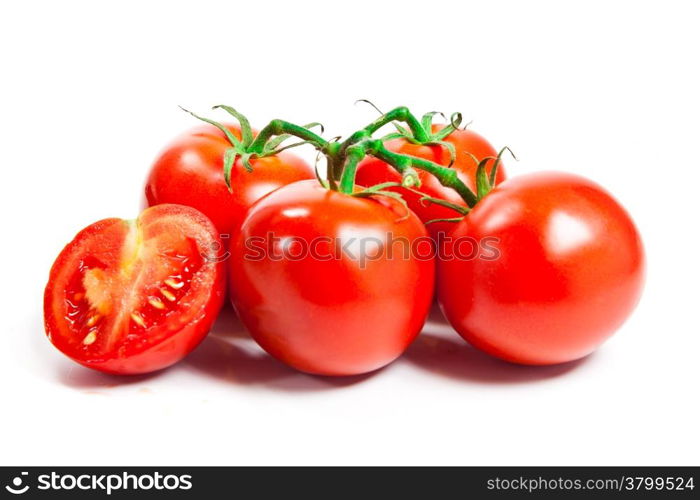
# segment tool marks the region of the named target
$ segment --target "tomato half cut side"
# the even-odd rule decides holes
[[[214,225],[204,215],[192,208],[179,205],[165,204],[147,209],[134,221],[112,218],[97,222],[82,230],[63,250],[53,265],[45,292],[44,305],[45,327],[48,338],[64,354],[83,365],[104,372],[119,374],[140,374],[162,369],[180,360],[193,349],[208,333],[223,303],[225,285],[223,263],[211,253],[222,247]]]

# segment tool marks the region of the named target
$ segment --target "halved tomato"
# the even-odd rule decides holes
[[[164,368],[180,360],[193,349],[208,333],[223,303],[225,286],[222,256],[216,254],[223,246],[214,225],[196,209],[179,205],[165,204],[146,209],[135,221],[112,218],[97,222],[82,230],[63,250],[52,267],[44,298],[44,317],[47,336],[61,352],[84,366],[105,372],[119,374],[140,374]]]

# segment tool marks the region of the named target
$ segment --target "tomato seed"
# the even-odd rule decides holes
[[[93,330],[85,336],[83,340],[83,344],[87,346],[93,344],[96,340],[96,334]]]
[[[148,300],[149,304],[157,309],[161,310],[165,309],[165,305],[159,298],[155,297],[150,297]]]
[[[160,289],[161,294],[168,300],[172,302],[176,301],[176,296],[171,292],[165,288],[161,288],[163,289]]]
[[[87,319],[86,326],[89,328],[93,327],[98,322],[101,317],[99,314],[96,314]]]
[[[135,313],[131,313],[130,317],[136,324],[143,328],[147,327],[143,319],[139,314]]]
[[[178,290],[184,286],[184,282],[178,281],[171,278],[164,280],[164,283],[171,288]]]

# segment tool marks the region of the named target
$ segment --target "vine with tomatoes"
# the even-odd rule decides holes
[[[507,179],[502,164],[507,147],[496,151],[486,139],[462,125],[462,113],[455,113],[443,124],[434,124],[435,111],[418,118],[407,107],[397,107],[343,138],[325,139],[318,123],[300,125],[276,118],[256,132],[247,117],[230,106],[219,105],[236,123],[224,123],[187,111],[204,123],[175,139],[156,157],[145,185],[146,210],[134,221],[104,219],[81,231],[55,261],[45,293],[44,307],[47,335],[59,350],[81,364],[105,372],[124,374],[152,372],[178,362],[206,337],[227,295],[254,340],[273,357],[303,372],[332,376],[356,375],[377,370],[401,356],[420,333],[436,298],[449,325],[474,347],[504,360],[520,364],[545,365],[572,361],[588,355],[619,328],[638,302],[643,287],[644,254],[640,236],[628,213],[605,189],[581,176],[558,172],[532,173]],[[326,163],[325,175],[291,152],[303,144],[313,147]],[[388,126],[396,130],[379,135]]]

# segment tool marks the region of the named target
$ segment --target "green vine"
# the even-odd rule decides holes
[[[380,195],[401,199],[397,192],[386,190],[391,187],[415,188],[421,186],[417,170],[423,170],[435,176],[444,186],[454,189],[464,200],[470,209],[494,187],[498,167],[505,147],[496,158],[488,158],[480,161],[477,170],[477,193],[473,192],[457,175],[457,171],[451,168],[455,158],[454,146],[444,140],[459,127],[463,119],[460,113],[453,114],[448,125],[433,131],[433,119],[439,112],[426,113],[420,120],[413,115],[407,107],[401,106],[383,114],[363,128],[355,132],[342,141],[338,138],[329,141],[311,130],[321,124],[313,123],[301,126],[281,119],[272,120],[255,136],[246,117],[230,106],[218,105],[213,109],[222,109],[237,120],[241,129],[241,139],[237,138],[228,128],[220,123],[185,110],[197,118],[216,127],[223,132],[232,145],[224,154],[224,177],[227,187],[231,189],[231,169],[239,157],[245,169],[253,171],[253,158],[274,155],[286,149],[306,144],[311,145],[328,160],[326,180],[319,178],[319,182],[327,188],[351,195],[362,197]],[[386,183],[358,191],[354,183],[358,165],[367,156],[372,156],[392,166],[402,177],[401,183]],[[449,150],[451,161],[447,167],[425,159],[391,151],[385,146],[385,142],[397,138],[402,138],[414,144],[437,145]],[[397,130],[380,138],[373,137],[379,130],[391,123]],[[469,209],[453,204],[448,204],[463,216]],[[423,196],[422,201],[441,204],[449,202]],[[487,161],[496,162],[489,175],[486,171]],[[292,137],[301,140],[292,144],[282,145]]]

